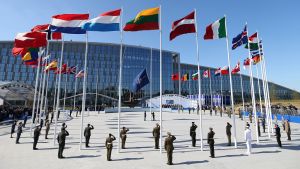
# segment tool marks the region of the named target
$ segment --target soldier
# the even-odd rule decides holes
[[[252,113],[250,111],[249,116],[250,123],[252,123]]]
[[[210,132],[208,133],[207,140],[208,145],[209,143],[210,151],[210,156],[211,158],[215,158],[214,147],[214,138],[215,132],[214,132],[212,127],[209,128]]]
[[[66,129],[67,127],[66,123],[62,123],[62,125],[61,129],[64,128]]]
[[[107,161],[111,161],[111,154],[113,146],[113,141],[116,140],[115,136],[114,136],[110,133],[109,132],[109,136],[106,140],[105,145],[107,149]]]
[[[175,139],[176,141],[176,137],[170,134],[172,133],[168,132],[167,131],[167,135],[168,135],[166,139],[165,140],[164,147],[167,152],[167,156],[168,160],[167,164],[169,165],[173,165],[172,161],[172,157],[174,148],[173,143]]]
[[[231,146],[231,130],[232,126],[228,121],[227,123],[226,130],[226,134],[228,139],[228,143],[227,146]]]
[[[69,136],[69,134],[65,127],[62,127],[61,130],[62,131],[58,134],[57,139],[59,146],[58,153],[58,157],[59,159],[64,158],[63,153],[63,151],[65,147],[65,142],[66,136]]]
[[[144,121],[146,121],[146,115],[147,117],[146,111],[144,111]]]
[[[14,120],[11,127],[11,137],[9,138],[14,138],[12,136],[14,132],[15,134],[15,129],[17,122],[17,120]]]
[[[33,145],[33,150],[37,150],[36,145],[37,145],[41,130],[41,127],[38,125],[37,125],[34,131],[34,138],[33,136],[34,140]]]
[[[212,116],[212,108],[210,108],[210,116]]]
[[[280,128],[276,123],[275,125],[275,129],[276,139],[279,147],[282,147],[281,141],[281,137]]]
[[[246,154],[250,155],[252,150],[252,145],[251,144],[252,140],[250,127],[248,126],[246,126],[246,129],[244,133],[245,140],[246,142],[247,150]]]
[[[85,141],[86,139],[85,144],[86,149],[88,146],[89,148],[89,142],[91,134],[91,130],[95,129],[94,128],[94,126],[89,124],[87,124],[87,126],[84,131]]]
[[[152,114],[152,121],[155,121],[155,113],[154,112],[150,113]]]
[[[24,117],[24,121],[23,126],[24,128],[27,122],[28,116],[28,112],[26,110]]]
[[[257,123],[258,133],[259,138],[261,135],[260,126],[260,122],[258,117],[257,119]]]
[[[263,116],[262,120],[261,124],[262,122],[263,132],[264,134],[265,132],[265,118]]]
[[[120,136],[122,143],[122,144],[121,148],[124,149],[125,149],[125,144],[127,136],[127,132],[130,130],[126,128],[124,126],[120,132]]]
[[[290,124],[288,120],[286,120],[285,123],[285,130],[287,134],[288,139],[286,139],[290,141],[291,139],[291,131]]]
[[[156,127],[155,126],[152,133],[155,140],[155,149],[159,149],[159,145],[160,131],[160,126],[157,122]]]
[[[196,133],[197,125],[194,124],[194,122],[192,122],[192,126],[190,128],[190,135],[192,138],[192,146],[195,147],[196,145]]]
[[[51,114],[51,118],[50,123],[54,122],[53,121],[54,115],[54,110],[52,110]]]
[[[19,144],[19,140],[22,132],[22,128],[23,126],[22,122],[19,122],[18,126],[17,131],[16,144]]]
[[[45,123],[46,127],[45,132],[45,139],[48,139],[48,135],[50,128],[50,123],[48,119],[47,119]]]

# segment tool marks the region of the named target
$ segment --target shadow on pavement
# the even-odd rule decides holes
[[[137,160],[141,160],[145,158],[142,157],[140,158],[128,158],[116,159],[111,160],[113,161],[126,161]]]
[[[66,157],[66,159],[70,159],[81,158],[93,158],[102,156],[100,155],[78,155],[80,156],[76,156]]]
[[[187,161],[179,163],[175,163],[172,165],[188,165],[197,164],[210,162],[208,160],[204,160],[202,161]]]

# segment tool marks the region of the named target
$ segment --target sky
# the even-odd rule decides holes
[[[226,40],[222,39],[210,41],[204,41],[203,36],[205,32],[205,27],[225,15],[227,19],[227,26],[229,41],[231,43],[232,38],[241,32],[246,22],[248,25],[249,35],[257,31],[264,44],[264,52],[267,68],[268,80],[295,90],[300,91],[300,71],[298,66],[300,65],[300,45],[299,41],[300,37],[300,24],[299,19],[300,13],[299,9],[300,4],[300,0],[253,0],[249,1],[239,0],[25,0],[11,0],[1,3],[0,18],[1,22],[0,31],[0,40],[13,40],[17,33],[29,31],[32,27],[38,24],[51,23],[51,16],[64,13],[89,13],[91,18],[95,17],[104,12],[123,7],[123,20],[124,24],[135,17],[138,12],[144,9],[155,7],[161,5],[162,29],[162,49],[179,52],[181,56],[181,62],[195,64],[196,62],[196,53],[195,34],[189,34],[181,36],[170,42],[169,37],[172,22],[183,17],[196,9],[199,37],[200,64],[204,66],[221,67],[227,65],[227,55]],[[124,43],[149,47],[159,48],[159,31],[143,31],[139,32],[124,32]],[[120,34],[117,32],[104,33],[96,32],[89,34],[89,42],[96,42],[120,43]],[[231,67],[234,67],[237,62],[242,61],[248,56],[248,51],[241,47],[233,51],[230,50],[231,62]],[[84,35],[66,35],[65,40],[82,41],[86,40]],[[243,74],[248,74],[245,70],[241,69]],[[256,75],[256,69],[253,74]]]

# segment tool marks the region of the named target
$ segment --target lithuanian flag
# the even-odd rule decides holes
[[[132,31],[151,30],[158,30],[159,28],[159,11],[160,11],[159,7],[155,8],[152,8],[144,10],[138,13],[138,15],[132,20],[126,23],[126,24],[123,29],[125,31]]]

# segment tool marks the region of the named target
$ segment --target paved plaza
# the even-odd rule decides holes
[[[147,116],[147,121],[143,121],[143,112],[127,112],[121,114],[121,127],[125,126],[130,129],[127,140],[126,149],[121,151],[121,153],[117,153],[117,141],[114,142],[114,149],[112,155],[112,161],[106,161],[106,150],[104,146],[105,140],[109,132],[117,137],[117,113],[112,113],[108,114],[91,112],[84,119],[84,127],[88,123],[93,124],[95,128],[92,132],[90,143],[90,148],[79,150],[79,145],[80,117],[75,117],[67,122],[67,129],[70,134],[66,141],[66,148],[64,152],[65,159],[57,159],[57,147],[53,145],[53,126],[51,126],[50,135],[48,140],[44,140],[44,127],[37,146],[38,150],[32,150],[33,139],[30,137],[29,130],[30,123],[22,134],[19,145],[15,145],[15,138],[9,138],[10,126],[0,126],[0,169],[33,169],[37,168],[56,169],[99,169],[104,168],[121,169],[147,169],[170,168],[225,169],[259,169],[263,168],[282,169],[295,169],[299,167],[300,163],[299,159],[300,155],[300,125],[291,123],[292,135],[292,141],[287,141],[286,133],[282,130],[282,140],[283,148],[279,148],[274,137],[269,141],[267,133],[263,133],[258,145],[254,139],[253,154],[249,156],[245,154],[246,150],[243,137],[245,122],[237,118],[237,130],[238,148],[228,147],[225,131],[226,122],[232,122],[227,116],[210,116],[207,111],[203,117],[204,152],[200,151],[200,142],[197,140],[197,147],[191,147],[191,139],[189,135],[189,128],[193,120],[199,126],[199,117],[196,113],[187,114],[189,113],[163,112],[163,137],[168,130],[177,137],[174,143],[175,148],[173,158],[174,165],[170,166],[166,165],[167,159],[165,151],[161,155],[159,151],[154,149],[154,140],[152,137],[152,129],[158,121],[159,113],[156,112],[156,121],[150,121],[150,112]],[[215,150],[216,158],[213,159],[209,157],[209,148],[207,144],[206,139],[209,127],[213,127],[215,131]],[[252,122],[251,129],[255,132],[255,127]],[[197,128],[197,138],[199,138],[199,127]],[[256,138],[253,132],[253,139]]]

